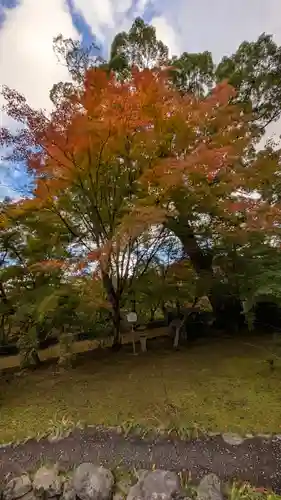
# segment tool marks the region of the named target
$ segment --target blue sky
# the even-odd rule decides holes
[[[155,25],[158,36],[169,46],[171,53],[177,54],[183,51],[197,51],[210,50],[217,62],[224,54],[232,54],[243,40],[255,40],[263,31],[273,34],[277,42],[281,45],[281,0],[196,0],[0,0],[0,85],[5,84],[17,89],[25,95],[32,106],[50,109],[49,90],[55,82],[68,79],[66,68],[58,64],[52,50],[52,38],[61,32],[66,37],[80,39],[87,44],[94,39],[101,47],[102,55],[106,56],[114,35],[121,30],[127,30],[136,16],[140,16]],[[24,186],[27,180],[22,169],[10,169],[2,163],[0,167],[0,198],[8,194],[14,194],[8,186]],[[0,117],[1,125],[16,128],[3,112]],[[280,124],[269,132],[281,131]]]

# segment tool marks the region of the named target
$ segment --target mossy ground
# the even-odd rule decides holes
[[[81,356],[75,368],[69,371],[61,371],[53,364],[19,376],[13,376],[10,380],[0,379],[0,439],[1,443],[20,440],[47,432],[61,422],[79,422],[109,426],[131,426],[138,424],[151,428],[189,428],[196,427],[208,431],[248,433],[280,433],[281,364],[277,358],[273,370],[267,361],[269,354],[268,340],[251,339],[251,346],[241,339],[211,340],[205,343],[195,344],[177,352],[167,348],[166,341],[151,341],[148,353],[134,356],[126,348],[124,352],[101,354],[96,352]]]

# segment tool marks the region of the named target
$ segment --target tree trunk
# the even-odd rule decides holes
[[[102,271],[102,276],[103,282],[112,311],[112,318],[114,331],[113,332],[113,342],[112,349],[116,351],[121,348],[121,339],[120,332],[121,322],[120,305],[120,301],[119,294],[115,290],[111,279],[109,275],[104,271]]]
[[[6,343],[6,339],[5,324],[5,315],[3,314],[1,318],[0,335],[0,345],[4,345]]]
[[[145,335],[141,335],[140,338],[141,349],[142,353],[148,352],[147,351],[147,336]]]
[[[69,333],[70,329],[69,325],[65,324],[64,326],[63,324],[62,330],[59,335],[59,344],[60,356],[58,361],[58,365],[62,367],[67,369],[72,367],[73,365],[74,356],[73,351],[73,337],[71,333]]]
[[[183,245],[185,251],[189,257],[191,261],[196,272],[201,276],[204,270],[206,274],[212,273],[212,265],[213,255],[211,251],[205,252],[200,248],[197,241],[192,228],[188,220],[183,217],[179,217],[178,220],[170,219],[167,224],[167,227],[174,232],[175,235],[179,238]]]
[[[33,350],[31,354],[31,358],[35,368],[39,367],[41,365],[41,361],[39,355],[37,351]],[[31,366],[32,368],[32,365]]]
[[[166,305],[164,301],[161,302],[161,307],[162,313],[164,317],[165,321],[167,321],[167,309]]]
[[[118,351],[121,346],[121,317],[119,303],[117,302],[115,306],[112,314],[114,330],[113,349]]]
[[[178,220],[172,219],[168,220],[167,227],[179,238],[183,245],[185,252],[189,257],[194,268],[199,277],[205,281],[206,285],[206,293],[211,303],[216,320],[216,325],[220,328],[235,328],[241,324],[241,317],[242,305],[237,297],[231,297],[226,294],[218,294],[216,290],[216,279],[214,275],[212,266],[214,254],[211,250],[205,251],[199,246],[189,221],[183,217],[179,217]]]
[[[214,326],[218,329],[222,330],[226,330],[230,333],[237,333],[239,329],[243,327],[245,323],[245,319],[243,313],[243,308],[242,303],[238,296],[230,295],[226,293],[222,293],[218,295],[213,291],[212,296],[212,305],[215,317],[215,322]]]
[[[8,299],[2,282],[0,280],[0,297],[3,302],[7,307],[10,305],[9,311],[7,308],[6,314],[8,313],[12,315],[13,314],[15,313],[15,309],[14,308],[10,303],[9,299]]]
[[[155,318],[155,310],[156,309],[152,308],[150,310],[150,322],[153,322]]]
[[[174,340],[173,347],[176,349],[178,349],[179,344],[180,334],[181,325],[180,325],[176,327]]]

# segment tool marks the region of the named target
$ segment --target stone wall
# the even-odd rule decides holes
[[[155,499],[170,500],[174,499],[189,500],[187,482],[183,480],[183,476],[174,472],[161,470],[139,470],[120,479],[110,470],[102,466],[97,466],[91,463],[82,463],[70,473],[62,473],[57,466],[42,466],[33,475],[23,474],[18,477],[7,479],[2,492],[3,500],[103,500],[150,500]],[[223,500],[222,486],[220,480],[213,474],[209,474],[202,479],[196,490],[196,496],[198,500]]]

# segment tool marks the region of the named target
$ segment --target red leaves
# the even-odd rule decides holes
[[[49,272],[56,270],[61,269],[66,266],[66,262],[62,260],[53,259],[49,259],[49,260],[42,261],[35,264],[33,264],[28,268],[32,271],[38,272],[42,271],[46,271]]]
[[[133,70],[132,80],[122,83],[117,82],[113,74],[109,75],[97,68],[92,68],[86,72],[83,92],[69,93],[58,103],[50,119],[28,107],[24,98],[17,93],[6,89],[5,94],[10,114],[28,124],[30,140],[41,149],[36,152],[32,151],[28,154],[29,166],[35,174],[37,186],[34,194],[41,199],[57,195],[59,191],[84,182],[84,176],[100,167],[100,161],[111,163],[116,160],[116,156],[125,156],[128,143],[135,146],[131,148],[132,161],[147,161],[141,170],[143,182],[160,183],[166,192],[185,183],[185,175],[198,170],[210,180],[220,168],[227,164],[232,153],[231,149],[225,138],[232,128],[238,129],[232,121],[236,108],[230,106],[225,114],[225,109],[234,90],[225,83],[218,86],[209,98],[201,102],[189,96],[182,96],[172,89],[168,82],[167,71]],[[167,157],[159,160],[159,147],[163,144],[167,149]],[[216,130],[211,136],[206,134],[206,126],[210,124]],[[49,179],[43,187],[42,175]],[[8,140],[2,130],[2,141]],[[15,143],[16,149],[21,146]]]
[[[87,257],[88,261],[98,261],[101,257],[101,249],[96,249],[92,251],[87,254]]]
[[[247,201],[243,200],[245,201],[229,202],[228,207],[230,211],[234,213],[235,212],[242,212],[249,208],[249,200]]]
[[[35,178],[34,200],[30,200],[17,207],[22,210],[60,205],[60,209],[67,214],[66,219],[76,227],[82,226],[94,240],[94,244],[103,248],[88,253],[86,260],[90,262],[98,262],[101,267],[106,267],[109,255],[151,226],[163,223],[167,216],[174,216],[177,200],[184,201],[185,207],[191,213],[210,213],[222,218],[234,220],[238,212],[248,209],[254,211],[253,207],[230,201],[230,192],[245,188],[253,180],[253,171],[242,169],[237,161],[247,148],[250,137],[247,123],[239,108],[229,103],[235,92],[226,82],[218,85],[206,99],[199,100],[191,95],[182,95],[170,86],[169,71],[132,70],[132,80],[120,83],[114,77],[97,68],[91,68],[86,74],[83,89],[75,90],[56,101],[55,109],[49,118],[31,109],[22,96],[6,89],[5,93],[10,116],[17,117],[26,124],[26,131],[13,140],[3,129],[0,137],[2,142],[12,144],[16,152],[25,155]],[[257,164],[260,170],[263,159]],[[221,223],[221,232],[226,226]],[[81,261],[81,270],[86,262]]]

